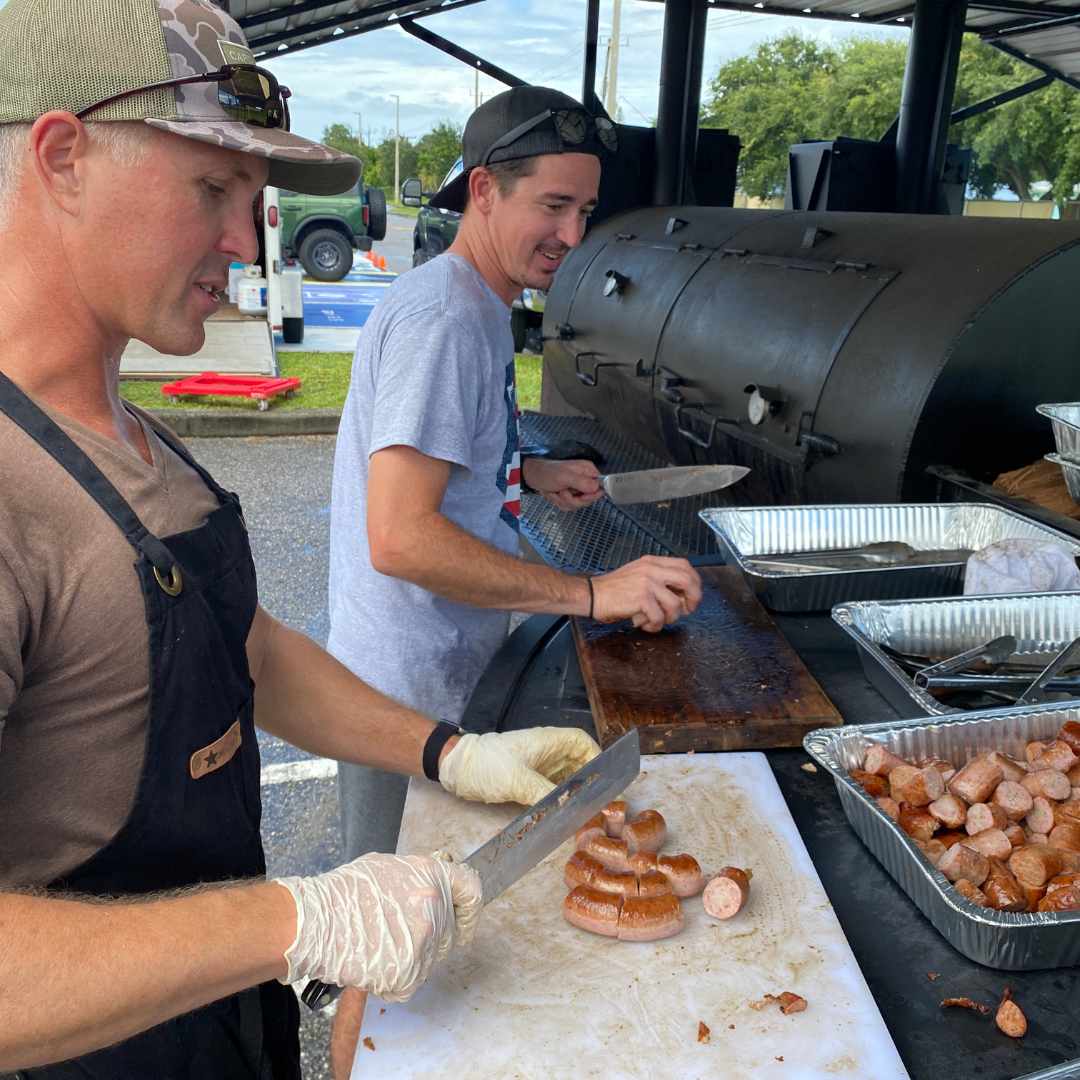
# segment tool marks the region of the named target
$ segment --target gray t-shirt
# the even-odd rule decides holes
[[[517,554],[520,506],[518,436],[510,310],[466,260],[447,253],[401,276],[377,305],[359,337],[337,441],[333,480],[330,543],[330,652],[369,684],[411,707],[435,716],[458,720],[480,676],[507,633],[509,614],[455,603],[405,581],[378,573],[372,568],[367,536],[366,497],[370,455],[390,446],[405,445],[452,465],[441,512],[460,527],[505,552]]]

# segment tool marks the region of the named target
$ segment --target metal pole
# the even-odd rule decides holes
[[[474,70],[474,109],[479,108],[479,67],[477,66]]]
[[[671,205],[682,201],[695,158],[707,8],[707,0],[669,0],[665,7],[656,134],[656,168],[654,180],[654,205]]]
[[[897,130],[897,211],[928,214],[937,210],[937,190],[942,174],[966,10],[968,0],[916,0]]]
[[[393,94],[395,101],[395,153],[394,162],[395,166],[394,197],[395,201],[400,198],[400,98],[398,94]]]
[[[582,103],[588,111],[595,111],[598,101],[595,91],[595,85],[599,16],[599,0],[588,0],[587,18],[583,72]]]

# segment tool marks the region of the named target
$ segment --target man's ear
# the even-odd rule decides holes
[[[31,156],[34,173],[42,189],[58,208],[70,215],[77,212],[83,190],[84,168],[89,142],[84,125],[71,112],[51,111],[37,119],[31,129],[28,152]]]
[[[489,213],[494,203],[497,190],[497,180],[493,173],[483,166],[477,166],[472,169],[468,177],[469,191],[469,205],[474,206],[483,213]]]

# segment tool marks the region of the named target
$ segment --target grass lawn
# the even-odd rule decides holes
[[[320,408],[339,409],[343,406],[349,383],[352,354],[331,352],[290,352],[280,354],[281,374],[286,377],[297,376],[302,379],[302,389],[294,396],[273,401],[270,407],[273,411]],[[147,380],[123,380],[120,393],[128,400],[145,409],[169,407],[208,411],[239,408],[257,411],[257,403],[250,399],[226,397],[197,397],[179,401],[167,398],[160,392],[161,383]],[[518,398],[520,409],[535,409],[539,408],[541,356],[518,354],[516,360]]]
[[[417,217],[419,208],[408,206],[396,201],[392,201],[388,200],[387,205],[388,210],[393,213],[413,218]]]

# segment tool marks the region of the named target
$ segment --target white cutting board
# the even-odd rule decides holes
[[[497,1080],[711,1078],[904,1078],[908,1077],[762,753],[643,756],[641,775],[624,794],[633,809],[657,808],[669,827],[668,853],[690,852],[708,872],[731,864],[753,870],[750,899],[738,916],[721,923],[706,917],[699,897],[683,901],[685,929],[675,937],[652,943],[617,942],[575,929],[562,919],[563,867],[573,850],[570,840],[484,910],[472,948],[453,953],[408,1003],[390,1005],[369,997],[362,1033],[375,1047],[358,1046],[352,1080],[393,1077]],[[429,782],[411,782],[398,845],[399,853],[428,853],[443,847],[463,858],[511,820],[520,808],[463,803]],[[808,1000],[806,1012],[784,1016],[776,1005],[755,1012],[748,1002],[789,989]],[[708,1044],[697,1042],[699,1020],[712,1030]]]

